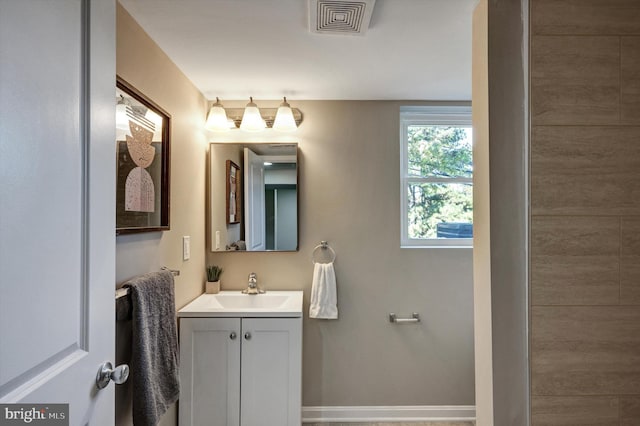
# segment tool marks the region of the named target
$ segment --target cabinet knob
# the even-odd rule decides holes
[[[250,340],[251,338],[252,337],[250,332],[246,332],[244,336],[246,340]]]
[[[230,337],[231,340],[235,340],[237,336],[236,332],[231,332],[229,337]]]

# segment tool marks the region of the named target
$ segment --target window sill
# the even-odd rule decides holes
[[[408,249],[415,248],[426,248],[428,249],[439,248],[472,249],[474,240],[471,238],[436,238],[412,239],[404,237],[400,242],[400,247]]]

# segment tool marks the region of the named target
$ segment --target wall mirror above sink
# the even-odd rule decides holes
[[[214,252],[221,251],[298,251],[298,143],[211,143],[209,154],[209,214],[210,250]]]

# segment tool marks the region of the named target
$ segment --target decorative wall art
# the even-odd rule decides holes
[[[240,191],[240,167],[230,160],[226,160],[226,198],[227,224],[233,224],[240,223],[241,218]]]
[[[116,234],[169,230],[169,181],[170,115],[132,86],[121,78],[117,76],[116,87],[116,138],[117,160],[116,215]]]

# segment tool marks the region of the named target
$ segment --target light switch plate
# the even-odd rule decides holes
[[[190,236],[183,236],[183,260],[189,260],[190,258]]]

